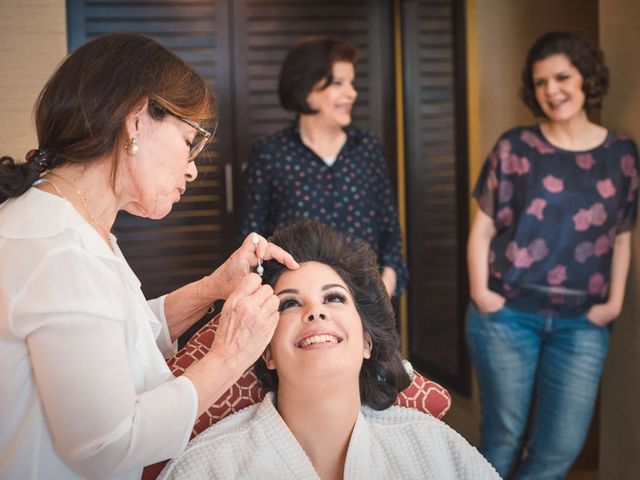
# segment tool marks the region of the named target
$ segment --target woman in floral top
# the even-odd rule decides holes
[[[354,77],[355,47],[351,44],[331,37],[307,37],[297,43],[287,54],[279,75],[279,95],[282,107],[297,114],[297,120],[286,128],[258,141],[252,148],[244,180],[240,220],[242,233],[255,231],[268,236],[278,229],[293,223],[302,218],[310,218],[329,225],[346,235],[354,235],[368,242],[377,254],[383,281],[390,295],[404,291],[408,277],[407,267],[402,254],[401,235],[392,186],[380,143],[376,137],[351,125],[351,110],[358,94],[353,85]]]
[[[480,385],[482,405],[481,450],[502,477],[519,478],[563,478],[582,447],[589,425],[608,345],[609,325],[621,313],[631,248],[631,232],[636,218],[638,183],[638,152],[632,139],[591,122],[586,114],[599,106],[608,86],[608,72],[601,52],[576,33],[553,32],[541,36],[530,49],[523,74],[522,98],[535,114],[544,118],[538,126],[513,128],[502,135],[484,165],[474,191],[479,207],[469,236],[468,259],[472,302],[467,315],[467,337]],[[527,423],[532,408],[532,420],[527,431]]]

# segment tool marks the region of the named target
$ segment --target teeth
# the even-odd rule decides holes
[[[339,343],[339,339],[331,335],[313,335],[315,336],[308,337],[299,343],[299,347],[304,348],[310,345],[320,343]]]
[[[565,102],[564,98],[563,100],[560,100],[549,102],[549,104],[551,108],[555,108],[564,103]]]

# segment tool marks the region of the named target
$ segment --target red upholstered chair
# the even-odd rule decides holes
[[[192,438],[223,418],[242,409],[261,401],[266,393],[263,389],[252,367],[215,403],[198,418],[192,433]],[[432,415],[440,420],[451,406],[451,397],[446,389],[414,371],[414,377],[410,386],[399,394],[395,404],[402,407],[413,408]],[[176,376],[182,375],[190,365],[204,356],[211,348],[218,325],[219,314],[197,332],[177,354],[168,360],[169,367]],[[142,480],[154,480],[167,462],[162,462],[145,468],[143,473]]]

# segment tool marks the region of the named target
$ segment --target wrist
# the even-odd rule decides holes
[[[204,277],[198,281],[199,285],[198,286],[201,297],[205,303],[211,303],[225,298],[219,288],[220,283],[216,277],[216,270],[214,272]]]
[[[489,292],[490,291],[488,287],[484,286],[485,287],[472,287],[470,291],[470,295],[472,300],[475,302],[485,297]]]
[[[605,304],[610,314],[611,315],[615,318],[616,318],[621,314],[622,308],[622,302],[610,301],[609,301]]]

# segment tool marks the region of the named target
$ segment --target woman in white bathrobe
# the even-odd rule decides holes
[[[391,406],[398,393],[411,382],[402,362],[392,309],[377,268],[375,254],[364,241],[343,237],[330,227],[306,220],[276,232],[270,240],[289,250],[302,266],[295,272],[267,261],[264,279],[271,284],[280,300],[280,319],[272,340],[257,365],[258,376],[270,392],[261,403],[243,410],[213,426],[193,440],[183,455],[169,464],[160,479],[319,479],[418,479],[431,478],[498,479],[498,475],[483,457],[458,434],[439,420],[414,410]]]

